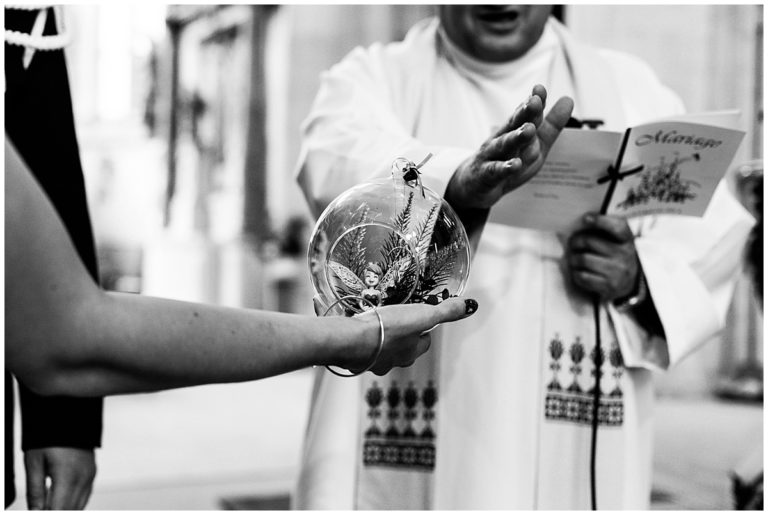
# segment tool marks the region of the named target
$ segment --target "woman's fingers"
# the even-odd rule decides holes
[[[420,334],[441,323],[457,321],[472,315],[479,308],[476,300],[462,297],[451,297],[436,305],[422,304],[413,304],[390,306],[379,308],[380,314],[384,317],[385,333],[390,330],[394,333],[386,337],[399,337]]]
[[[476,300],[468,298],[457,297],[447,299],[435,306],[430,306],[433,310],[433,323],[423,329],[426,330],[437,324],[456,321],[469,317],[476,312],[479,306]],[[425,309],[428,306],[424,304]]]
[[[412,365],[415,360],[429,349],[431,342],[431,337],[427,331],[439,324],[453,322],[469,317],[477,311],[479,305],[475,300],[461,297],[454,297],[446,299],[438,305],[416,304],[385,306],[378,309],[378,315],[382,317],[384,328],[384,347],[372,371],[378,375],[382,375],[394,367],[404,367]],[[364,317],[371,316],[368,312],[358,316]]]
[[[384,375],[389,372],[392,368],[399,367],[411,367],[419,357],[428,351],[431,345],[431,335],[427,333],[418,336],[408,338],[403,347],[403,352],[394,359],[386,358],[377,360],[376,365],[370,370],[377,375]]]

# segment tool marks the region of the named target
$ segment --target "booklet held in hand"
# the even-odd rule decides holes
[[[736,125],[739,115],[736,110],[679,116],[628,128],[624,133],[584,129],[564,129],[553,146],[543,167],[529,182],[507,194],[490,210],[489,222],[524,228],[558,232],[565,231],[579,216],[591,211],[626,217],[665,214],[703,216],[716,187],[727,171],[746,132],[730,128]]]

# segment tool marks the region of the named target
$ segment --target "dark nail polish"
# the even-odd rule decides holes
[[[466,314],[472,314],[477,311],[478,307],[478,302],[473,299],[466,299],[465,302]]]

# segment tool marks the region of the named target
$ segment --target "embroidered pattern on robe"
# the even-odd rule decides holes
[[[585,347],[578,335],[566,350],[559,335],[555,334],[548,346],[550,361],[549,368],[550,372],[545,401],[545,415],[547,419],[564,421],[580,424],[591,425],[593,416],[596,363],[600,363],[600,402],[598,410],[598,424],[606,426],[623,426],[624,409],[623,396],[620,383],[624,370],[623,358],[617,343],[613,341],[608,352],[608,361],[605,360],[605,351],[601,348],[598,356],[594,347],[587,358]]]
[[[437,401],[437,390],[432,379],[427,381],[426,385],[417,385],[410,380],[405,388],[393,380],[385,390],[375,380],[365,393],[368,426],[365,430],[362,457],[364,467],[376,466],[414,469],[422,471],[433,471],[435,462],[435,433],[432,425],[435,418],[435,405]]]

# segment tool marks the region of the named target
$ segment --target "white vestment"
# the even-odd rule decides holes
[[[305,509],[588,509],[590,505],[590,452],[595,329],[591,301],[572,289],[563,275],[561,238],[554,234],[490,224],[484,228],[464,295],[478,300],[479,312],[466,320],[439,328],[430,351],[408,369],[396,369],[382,378],[369,373],[352,379],[339,378],[321,370],[316,381],[294,507]],[[340,192],[371,177],[388,175],[392,161],[401,156],[418,163],[430,152],[434,155],[422,169],[424,184],[441,194],[458,165],[507,120],[537,82],[546,86],[550,105],[563,94],[575,99],[574,117],[603,119],[606,129],[615,130],[683,111],[681,100],[661,84],[648,66],[630,55],[591,48],[574,41],[565,28],[551,19],[540,41],[522,59],[502,66],[476,62],[447,43],[435,19],[415,25],[403,42],[355,50],[323,76],[320,91],[306,123],[298,179],[316,216]],[[653,415],[652,371],[665,369],[722,329],[751,219],[722,182],[704,218],[645,217],[630,221],[649,291],[664,327],[666,339],[650,338],[631,315],[618,313],[612,305],[603,306],[601,320],[603,363],[596,466],[598,509],[642,509],[650,507]]]

